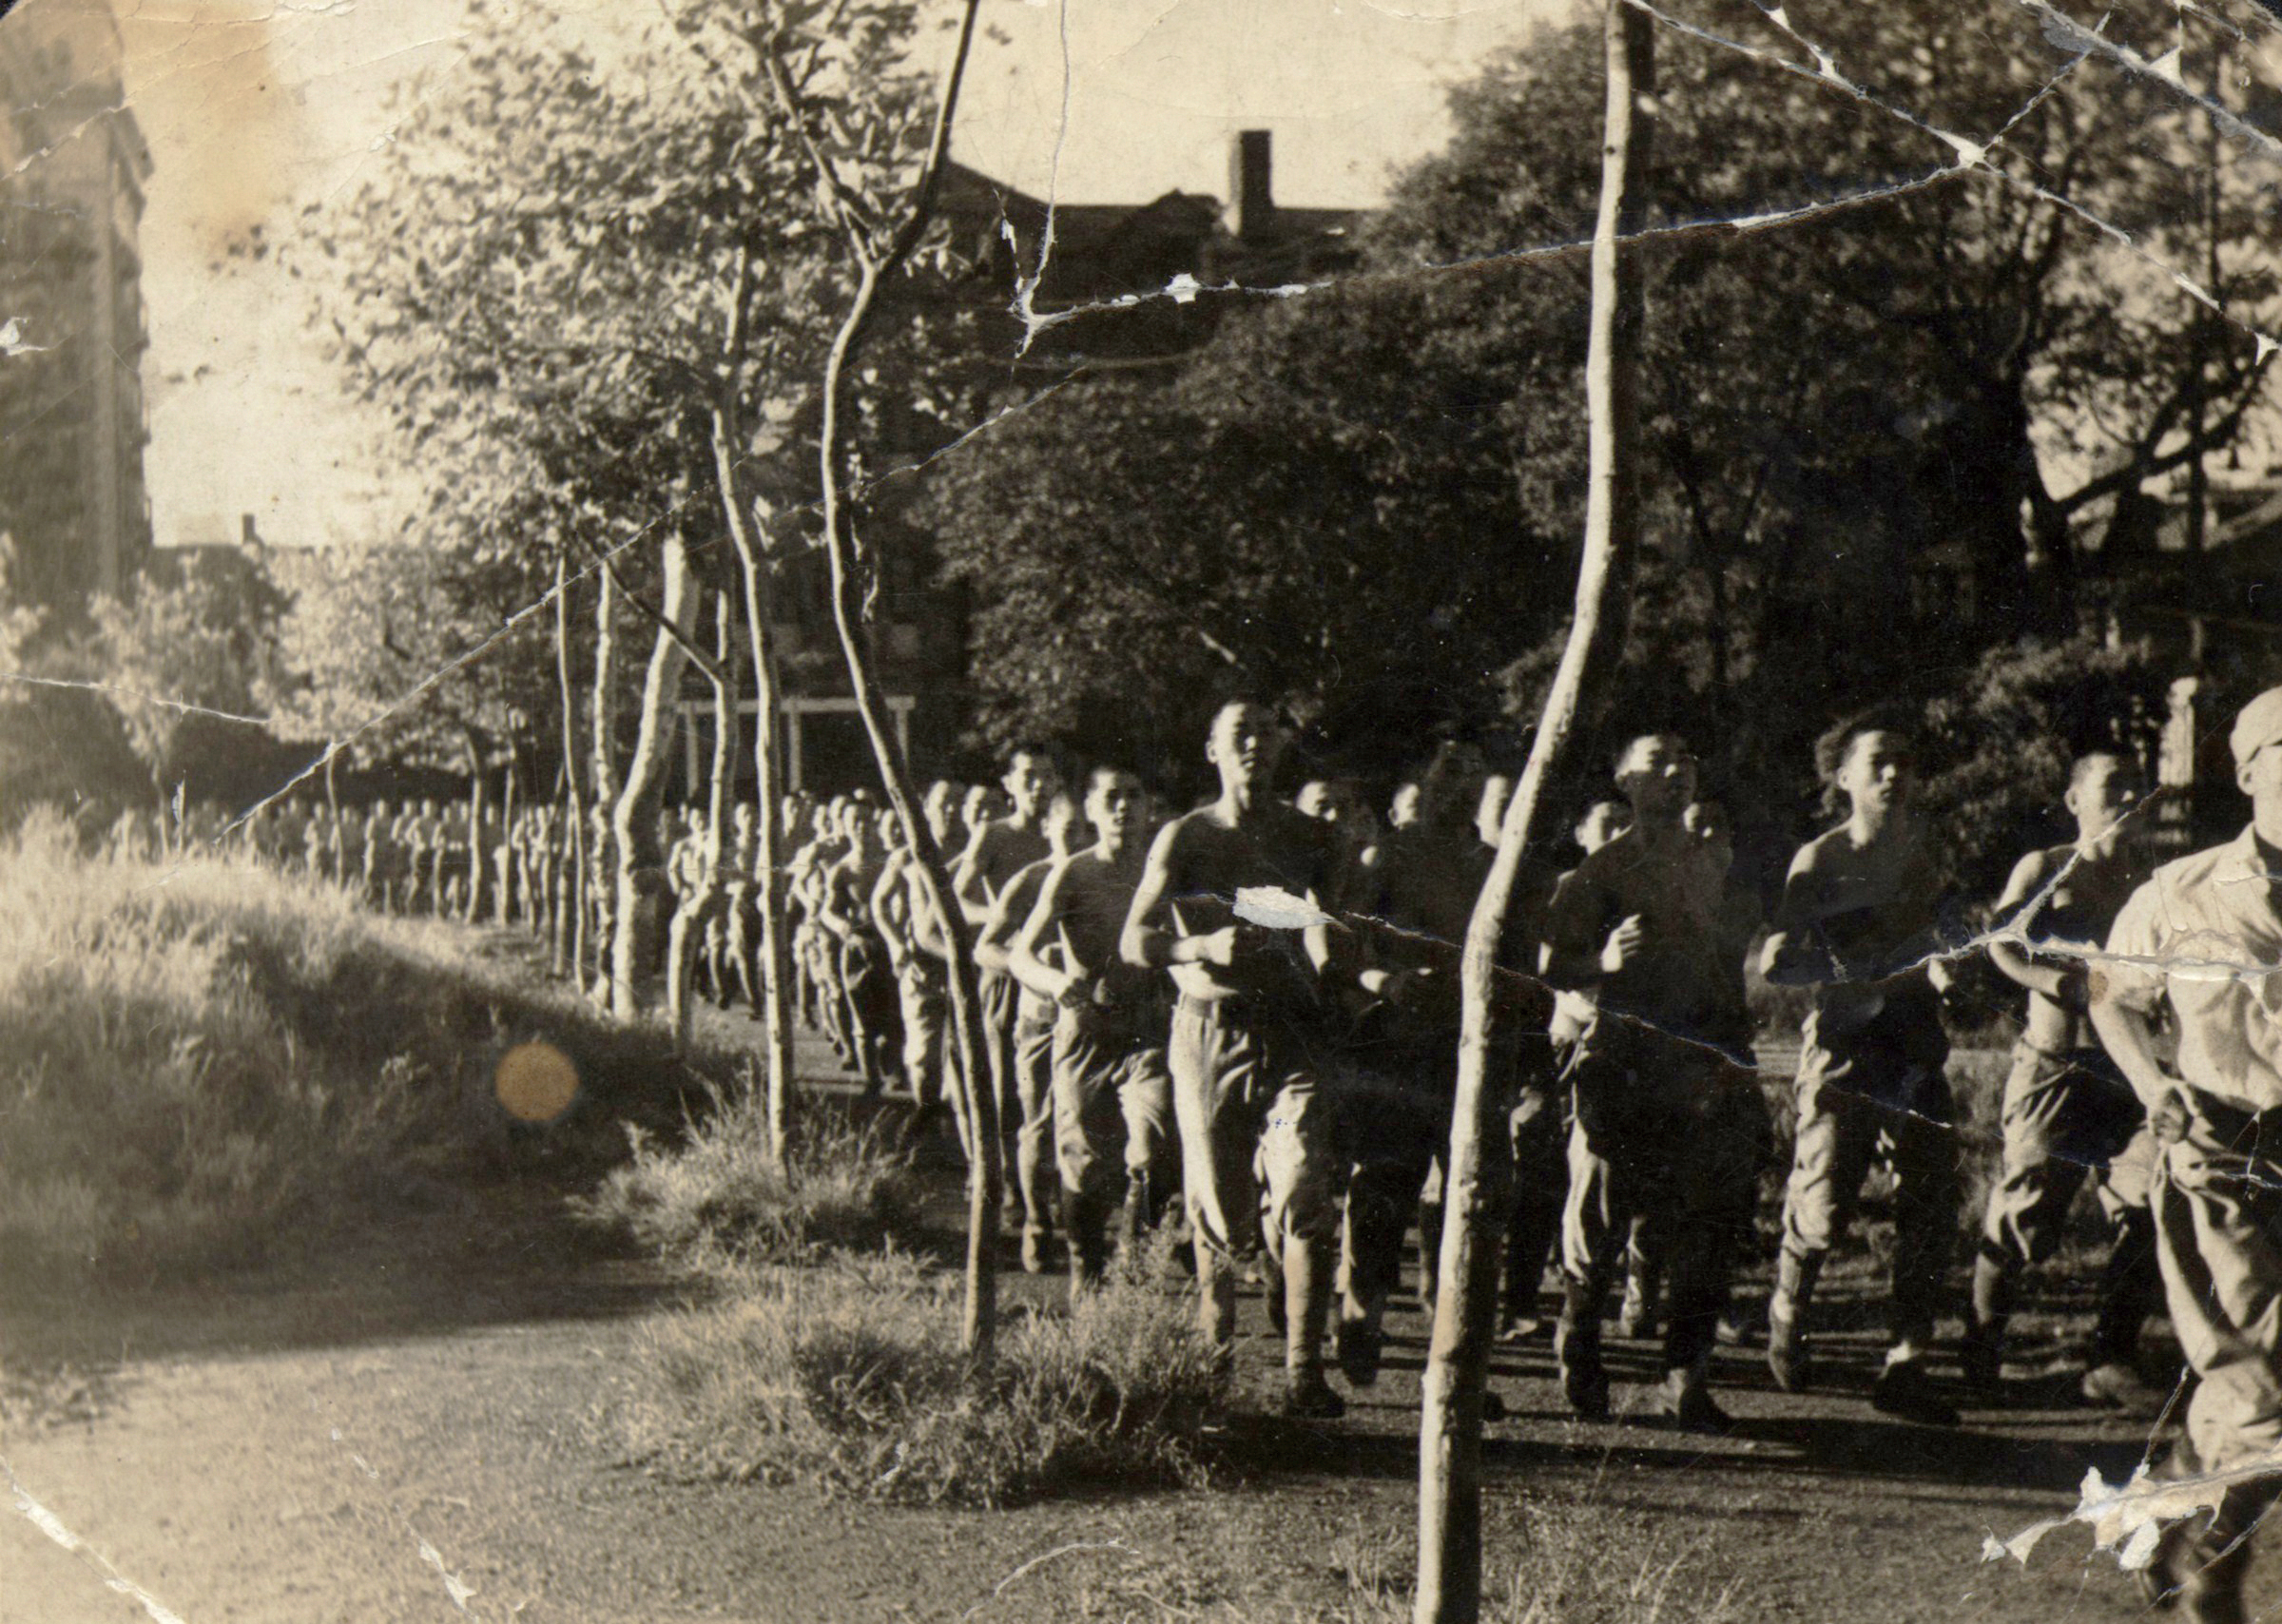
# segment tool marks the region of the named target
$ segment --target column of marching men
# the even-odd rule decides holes
[[[1713,1349],[1761,1333],[1730,1301],[1777,1143],[1754,1057],[1746,965],[1804,1001],[1792,1140],[1763,1332],[1770,1375],[1788,1393],[1811,1387],[1815,1293],[1877,1167],[1891,1180],[1886,1353],[1868,1402],[1886,1415],[1954,1427],[1957,1397],[1995,1401],[2021,1278],[2058,1251],[2071,1204],[2090,1182],[2109,1231],[2083,1399],[2142,1415],[2165,1404],[2138,1366],[2143,1324],[2168,1310],[2195,1382],[2173,1471],[2229,1475],[2217,1516],[2166,1532],[2144,1580],[2195,1620],[2239,1619],[2250,1532],[2282,1486],[2282,732],[2281,687],[2245,707],[2230,739],[2253,822],[2234,841],[2150,871],[2132,814],[2142,789],[2128,757],[2098,751],[2074,762],[2062,800],[2076,838],[2021,857],[1978,943],[2026,998],[1966,1300],[1944,1301],[1963,1197],[1943,1009],[1959,941],[1905,719],[1879,714],[1834,727],[1815,764],[1843,816],[1795,853],[1771,919],[1734,875],[1731,823],[1677,736],[1641,733],[1614,761],[1614,791],[1576,820],[1574,867],[1524,866],[1495,976],[1505,1205],[1501,1342],[1550,1334],[1565,1403],[1585,1419],[1612,1414],[1603,1329],[1659,1344],[1662,1381],[1624,1413],[1708,1430],[1728,1422],[1710,1384]],[[1171,817],[1130,772],[1098,765],[1066,790],[1044,752],[1016,752],[997,786],[930,785],[922,802],[979,976],[981,1039],[1008,1170],[1003,1222],[1033,1273],[1066,1266],[1073,1297],[1163,1224],[1186,1231],[1203,1328],[1227,1350],[1247,1275],[1285,1350],[1286,1411],[1318,1420],[1344,1412],[1325,1360],[1355,1388],[1372,1385],[1412,1227],[1429,1307],[1458,1060],[1460,948],[1513,784],[1441,748],[1400,786],[1383,827],[1350,783],[1320,780],[1275,794],[1286,735],[1268,710],[1239,701],[1220,709],[1205,742],[1218,794]],[[795,1016],[830,1044],[868,1095],[906,1095],[905,1142],[974,1148],[948,1012],[951,941],[892,814],[862,791],[780,805]],[[584,843],[552,805],[472,816],[464,803],[280,803],[261,807],[228,836],[261,861],[341,882],[377,908],[525,927],[554,946],[606,940],[612,900],[600,816]],[[661,968],[677,1030],[696,995],[758,1013],[762,984],[758,812],[745,805],[717,841],[698,811],[668,813],[662,834],[672,902]],[[1935,1327],[1946,1308],[1964,1324],[1948,1378],[1935,1375]],[[177,841],[221,839],[224,820],[205,806],[183,814]],[[154,856],[157,821],[125,818],[113,842]],[[1548,1262],[1558,1270],[1558,1309],[1542,1313]]]

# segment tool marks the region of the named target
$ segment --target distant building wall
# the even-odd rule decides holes
[[[141,367],[147,342],[141,294],[140,227],[151,162],[139,126],[124,102],[121,40],[111,12],[88,0],[27,0],[0,21],[0,277],[7,290],[0,321],[14,320],[11,353],[0,355],[0,438],[15,454],[0,454],[0,528],[13,539],[15,594],[73,614],[96,592],[116,593],[136,574],[151,546],[150,508],[144,478],[146,418]]]

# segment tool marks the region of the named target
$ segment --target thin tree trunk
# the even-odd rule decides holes
[[[564,967],[566,922],[569,929],[570,960],[575,977],[584,972],[584,916],[576,877],[585,867],[584,810],[579,784],[575,698],[571,677],[567,554],[558,556],[555,568],[555,627],[557,676],[561,698],[562,766],[568,825],[550,859],[549,867],[558,872],[563,849],[574,854],[570,882],[555,886],[552,873],[548,881],[556,891],[551,927],[553,974],[560,975]]]
[[[469,741],[470,769],[470,788],[468,802],[468,888],[460,909],[460,922],[472,924],[476,918],[483,888],[484,865],[481,843],[482,816],[486,802],[482,752],[472,736]]]
[[[508,761],[503,769],[499,843],[500,856],[495,860],[487,851],[477,859],[493,877],[493,922],[502,929],[512,925],[516,876],[512,841],[516,808],[516,780],[520,752],[513,739],[510,737]]]
[[[684,646],[694,630],[698,593],[685,537],[677,529],[667,532],[664,544],[663,617],[647,667],[635,743],[627,763],[611,817],[616,910],[610,945],[609,1009],[621,1021],[637,1018],[646,1001],[662,930],[666,883],[658,823],[672,750],[680,684],[688,661]]]
[[[742,664],[736,633],[737,610],[731,590],[725,585],[713,593],[715,613],[714,671],[708,673],[715,702],[716,725],[710,758],[707,792],[707,833],[715,853],[724,849],[739,764],[742,728],[737,711]]]
[[[605,570],[598,581],[597,626],[590,731],[590,790],[585,832],[584,862],[580,872],[581,930],[587,937],[592,960],[583,952],[578,960],[582,987],[590,987],[600,1001],[607,1002],[609,903],[606,877],[615,873],[611,822],[608,812],[618,795],[615,758],[615,590],[610,574]],[[590,967],[594,975],[590,983],[586,979]]]
[[[1508,1088],[1491,1073],[1500,1012],[1495,993],[1499,951],[1545,786],[1571,749],[1582,715],[1598,697],[1624,644],[1637,529],[1636,364],[1642,301],[1636,266],[1617,242],[1638,217],[1653,121],[1653,40],[1650,18],[1631,5],[1608,7],[1605,33],[1607,86],[1601,197],[1592,258],[1592,312],[1588,360],[1589,482],[1586,532],[1572,627],[1522,776],[1504,817],[1497,855],[1470,920],[1461,967],[1462,1019],[1435,1320],[1422,1389],[1420,1459],[1419,1565],[1414,1614],[1420,1624],[1473,1624],[1480,1610],[1480,1423],[1493,1324],[1498,1251],[1491,1198],[1504,1183],[1501,1142]]]
[[[737,479],[739,449],[744,443],[736,392],[745,357],[747,303],[750,294],[750,255],[742,247],[737,254],[725,346],[725,381],[711,416],[711,441],[718,494],[739,564],[756,692],[757,904],[762,933],[762,992],[765,1059],[765,1110],[771,1159],[782,1166],[786,1152],[794,1059],[790,994],[792,972],[789,935],[784,926],[785,886],[780,852],[779,703],[774,666],[767,641],[772,608],[771,572]]]
[[[952,893],[943,859],[911,789],[908,772],[870,664],[863,633],[863,592],[854,566],[855,546],[842,479],[847,458],[845,410],[848,380],[876,310],[881,281],[899,271],[929,222],[947,152],[950,130],[976,26],[979,0],[964,0],[956,50],[938,106],[930,147],[911,210],[884,255],[874,256],[861,223],[842,216],[856,257],[860,279],[829,353],[822,387],[819,460],[834,622],[851,679],[852,691],[889,801],[898,816],[925,900],[940,919],[950,952],[948,988],[961,1076],[978,1152],[972,1157],[963,1344],[978,1370],[991,1363],[996,1332],[996,1216],[1003,1182],[996,1093],[988,1084],[980,1040],[979,1002],[969,929]],[[772,88],[788,119],[806,138],[806,111],[771,43],[760,46]],[[823,184],[825,162],[810,149]]]

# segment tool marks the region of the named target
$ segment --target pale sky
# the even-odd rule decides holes
[[[153,440],[146,457],[159,543],[171,544],[251,511],[271,539],[311,543],[379,525],[372,492],[407,491],[417,471],[381,472],[366,422],[344,400],[305,324],[305,299],[268,266],[219,266],[221,245],[258,222],[273,240],[303,230],[303,208],[349,186],[390,129],[396,99],[450,82],[464,0],[118,0],[128,56],[128,90],[155,159],[143,238],[152,349],[145,362]],[[1570,11],[1571,0],[987,0],[954,148],[961,161],[1025,190],[1072,202],[1145,202],[1173,188],[1226,196],[1229,136],[1249,126],[1275,132],[1275,197],[1287,205],[1356,205],[1381,199],[1391,170],[1434,149],[1445,136],[1444,92],[1493,49],[1524,38],[1537,20]],[[564,0],[604,20],[633,0]]]

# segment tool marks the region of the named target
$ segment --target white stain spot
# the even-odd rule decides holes
[[[1302,930],[1331,923],[1331,918],[1306,899],[1277,887],[1239,887],[1232,909],[1240,919],[1269,929],[1284,930]]]
[[[1973,167],[1982,163],[1988,150],[1987,145],[1958,135],[1943,132],[1942,139],[1958,154],[1959,167]]]

